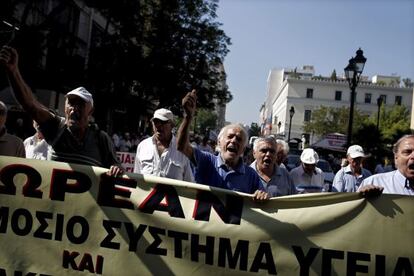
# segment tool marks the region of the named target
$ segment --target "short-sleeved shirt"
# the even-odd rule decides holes
[[[170,142],[169,147],[165,149],[161,156],[158,153],[154,137],[150,137],[142,141],[137,148],[134,167],[134,173],[138,173],[158,176],[187,181],[194,182],[194,179],[189,159],[182,153],[177,150],[176,145],[176,139],[174,135]]]
[[[305,172],[302,166],[303,165],[300,165],[290,171],[290,175],[295,186],[301,185],[312,186],[316,186],[323,187],[324,185],[324,174],[320,168],[315,167],[315,168],[314,172],[310,175],[306,173]]]
[[[39,125],[39,129],[42,133],[46,141],[51,147],[50,151],[51,159],[50,160],[103,167],[108,168],[113,165],[121,166],[117,159],[111,139],[105,132],[90,126],[86,130],[85,135],[82,141],[78,141],[71,132],[66,125],[63,117],[56,116],[46,122]]]
[[[359,189],[358,188],[364,179],[370,176],[371,176],[371,172],[366,169],[362,168],[361,169],[361,175],[357,176],[353,175],[350,164],[349,165],[345,167],[340,169],[336,174],[333,181],[332,190],[334,192],[355,192]]]
[[[254,169],[244,164],[240,158],[238,165],[235,169],[228,168],[219,154],[217,156],[207,152],[205,152],[193,147],[193,152],[196,163],[195,174],[195,181],[198,183],[220,188],[252,194],[257,190],[266,191],[260,181],[259,177]]]
[[[39,140],[36,135],[34,135],[29,137],[25,139],[23,143],[24,143],[26,154],[26,158],[42,160],[46,160],[50,159],[50,156],[48,155],[49,151],[49,146],[45,140],[43,139]]]
[[[274,172],[269,182],[267,182],[259,176],[260,180],[266,191],[271,197],[283,196],[287,195],[296,194],[297,192],[296,187],[295,187],[291,178],[287,170],[279,166],[275,165]],[[256,160],[250,165],[257,173],[256,164]]]
[[[395,170],[390,172],[373,175],[363,180],[359,188],[360,189],[367,185],[371,185],[380,186],[384,187],[383,193],[389,194],[393,194],[406,195],[414,196],[414,189],[408,185],[408,180],[399,170]]]
[[[23,141],[18,137],[14,135],[7,133],[6,129],[3,129],[3,133],[0,137],[0,155],[19,157],[25,157],[25,149],[23,143]]]

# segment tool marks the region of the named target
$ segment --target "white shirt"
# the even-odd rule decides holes
[[[48,155],[49,151],[49,144],[43,139],[39,140],[36,135],[34,135],[29,137],[25,139],[23,143],[25,148],[26,156],[26,158],[42,160],[50,160],[50,156]]]
[[[159,155],[154,138],[150,137],[144,140],[138,145],[135,160],[134,169],[134,173],[138,173],[158,176],[187,181],[194,182],[194,178],[192,172],[189,159],[183,154],[176,149],[176,139],[173,135],[168,148],[167,147],[161,155]]]
[[[389,194],[393,194],[408,195],[414,196],[414,190],[406,185],[407,178],[401,174],[400,170],[395,170],[390,172],[373,175],[363,180],[358,190],[362,187],[368,185],[372,185],[384,187],[383,193]]]
[[[312,186],[318,186],[323,187],[324,185],[324,175],[323,171],[319,168],[315,167],[315,171],[310,175],[304,172],[302,165],[300,165],[290,171],[290,175],[292,179],[295,186],[301,185]]]

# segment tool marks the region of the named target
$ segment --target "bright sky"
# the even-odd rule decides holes
[[[330,76],[334,68],[339,76],[343,74],[343,69],[359,47],[364,51],[364,55],[367,59],[363,74],[367,76],[396,74],[404,78],[411,78],[414,82],[414,0],[266,0],[220,0],[217,21],[223,23],[222,28],[231,39],[230,51],[224,62],[229,88],[234,98],[227,106],[226,120],[250,125],[252,121],[259,123],[259,110],[265,99],[268,73],[271,68],[300,68],[304,65],[314,65],[316,75]]]

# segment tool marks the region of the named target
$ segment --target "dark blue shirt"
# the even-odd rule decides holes
[[[196,161],[195,176],[195,180],[197,183],[230,190],[252,194],[257,190],[265,190],[255,170],[243,164],[241,157],[238,166],[234,170],[227,167],[221,157],[220,154],[216,156],[210,153],[202,151],[193,147],[194,157]]]

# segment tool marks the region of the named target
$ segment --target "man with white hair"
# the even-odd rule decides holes
[[[259,137],[254,141],[253,148],[253,154],[255,161],[250,166],[258,173],[261,182],[265,188],[268,194],[272,197],[289,195],[298,193],[288,172],[285,168],[280,167],[277,163],[277,149],[278,145],[273,137]]]
[[[222,128],[218,136],[218,140],[219,154],[216,156],[212,154],[191,146],[189,139],[189,130],[192,118],[194,115],[196,107],[196,92],[194,89],[183,98],[182,103],[185,113],[177,135],[177,148],[193,161],[196,166],[195,173],[195,179],[197,183],[246,193],[253,194],[255,199],[260,200],[268,199],[268,194],[265,192],[257,174],[252,168],[244,164],[242,158],[245,149],[247,145],[247,134],[243,126],[236,124],[228,125]]]
[[[280,139],[276,139],[277,147],[276,158],[276,162],[278,166],[282,168],[287,169],[284,163],[287,158],[289,151],[290,148],[289,147],[288,143],[285,141]]]
[[[15,96],[25,111],[29,113],[32,117],[39,125],[39,129],[42,133],[46,141],[51,147],[51,160],[103,167],[109,168],[108,175],[118,175],[122,173],[123,169],[116,157],[113,145],[111,139],[105,132],[97,130],[89,126],[89,120],[92,114],[94,107],[94,102],[91,94],[83,87],[79,87],[67,93],[65,97],[65,117],[60,117],[52,112],[35,98],[30,88],[25,82],[19,71],[18,64],[18,54],[16,50],[8,46],[3,46],[0,52],[0,63],[5,69]]]
[[[169,109],[162,108],[155,111],[151,121],[154,135],[144,140],[138,145],[135,158],[134,173],[138,173],[152,175],[193,182],[194,180],[189,159],[182,153],[177,150],[177,144],[176,139],[172,132],[174,125],[174,115]]]
[[[340,169],[336,174],[333,181],[332,190],[334,192],[356,192],[363,180],[371,175],[370,171],[366,169],[362,168],[361,164],[362,160],[365,156],[365,154],[361,146],[357,145],[353,145],[348,148],[347,153],[347,157],[348,165]]]
[[[314,149],[310,148],[305,148],[300,156],[301,164],[297,167],[290,171],[290,175],[293,181],[294,185],[298,188],[303,188],[307,191],[321,191],[324,185],[324,174],[321,169],[316,167],[316,163],[319,161],[319,157],[317,153]]]

